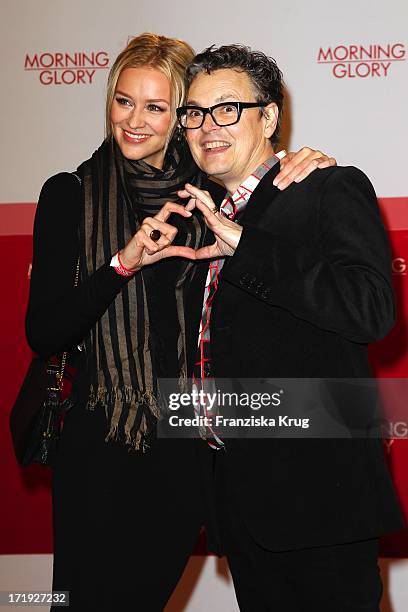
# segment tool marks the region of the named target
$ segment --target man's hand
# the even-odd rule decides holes
[[[182,198],[191,197],[186,209],[190,211],[197,207],[202,213],[206,224],[216,237],[216,241],[211,245],[203,247],[195,251],[190,249],[195,255],[194,259],[201,259],[230,256],[234,254],[242,234],[242,226],[226,218],[219,212],[212,199],[208,191],[202,190],[190,184],[186,184],[185,189],[177,193]],[[193,258],[191,252],[189,257]]]
[[[281,190],[283,190],[293,182],[297,183],[302,181],[314,170],[336,165],[337,163],[334,157],[329,157],[320,151],[312,149],[308,147],[304,147],[297,152],[286,153],[284,150],[276,154],[281,159],[280,164],[281,169],[279,173],[275,178],[273,184]]]
[[[188,247],[176,246],[170,246],[177,233],[177,229],[166,222],[169,217],[172,213],[178,214],[184,217],[191,217],[191,213],[184,206],[169,202],[153,217],[147,217],[143,222],[140,228],[120,253],[120,258],[123,265],[129,270],[136,272],[145,266],[156,262],[162,259],[170,257],[178,256],[195,259],[194,250]],[[153,230],[159,230],[161,236],[157,241],[153,241],[150,235]]]

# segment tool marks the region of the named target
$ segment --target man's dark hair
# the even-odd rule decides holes
[[[274,59],[267,56],[263,53],[258,51],[253,51],[247,46],[234,44],[217,47],[212,45],[194,57],[186,72],[187,80],[189,86],[197,75],[204,72],[208,74],[219,69],[233,69],[247,73],[254,87],[254,93],[256,97],[256,101],[268,104],[273,102],[277,105],[279,113],[276,129],[271,138],[273,144],[278,142],[283,104],[283,76]]]

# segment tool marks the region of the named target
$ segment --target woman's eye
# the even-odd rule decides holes
[[[147,109],[150,111],[157,112],[164,112],[165,109],[164,108],[157,105],[158,104],[152,104],[152,103],[147,105]]]
[[[116,100],[119,105],[124,106],[131,106],[131,102],[127,99],[122,97],[117,97]]]

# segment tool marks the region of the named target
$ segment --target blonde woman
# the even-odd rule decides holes
[[[72,174],[63,172],[49,179],[42,188],[35,221],[33,266],[26,332],[32,349],[45,357],[67,350],[78,371],[75,384],[76,405],[66,416],[55,465],[53,484],[54,550],[53,590],[70,591],[70,610],[162,610],[176,585],[196,541],[205,516],[194,440],[156,440],[157,378],[184,376],[187,371],[184,286],[190,267],[183,257],[187,244],[199,248],[203,243],[205,231],[201,216],[187,212],[176,194],[187,182],[209,190],[215,199],[224,191],[197,170],[183,139],[174,136],[176,107],[183,102],[185,90],[184,72],[194,53],[184,41],[144,33],[130,41],[114,63],[109,76],[106,109],[106,137],[99,149]],[[314,169],[320,153],[305,149],[287,165],[281,176],[284,184]],[[78,258],[80,274],[79,287],[73,287]],[[321,165],[333,163],[324,156],[320,160]],[[194,292],[194,277],[188,281]]]

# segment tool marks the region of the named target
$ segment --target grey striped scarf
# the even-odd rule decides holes
[[[87,408],[103,407],[108,421],[107,439],[121,440],[131,448],[145,452],[150,447],[155,435],[156,423],[160,416],[157,383],[157,366],[151,340],[149,306],[143,270],[129,280],[84,341],[91,384]],[[138,229],[144,217],[156,214],[166,201],[178,201],[177,190],[184,187],[185,182],[201,183],[201,178],[185,144],[180,142],[170,142],[162,172],[141,161],[131,161],[124,158],[115,142],[109,139],[85,162],[77,170],[82,179],[83,212],[80,227],[80,246],[81,280],[90,276],[100,267],[110,260],[113,254],[125,246]],[[183,297],[184,282],[191,267],[188,262],[181,261],[175,289],[179,324],[178,356],[180,377],[185,377],[186,360]],[[205,231],[201,216],[195,216],[185,224],[186,243],[194,248],[201,247]]]

